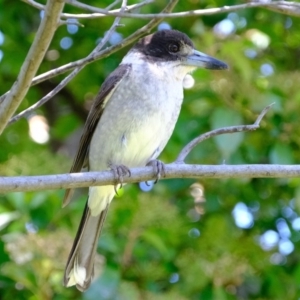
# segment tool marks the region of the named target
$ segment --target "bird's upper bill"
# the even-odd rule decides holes
[[[217,70],[228,69],[228,65],[225,63],[221,61],[196,50],[193,50],[192,54],[190,54],[183,58],[182,63],[189,66],[200,68],[213,69]]]

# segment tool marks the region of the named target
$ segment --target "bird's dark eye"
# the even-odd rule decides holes
[[[170,44],[169,43],[168,49],[170,53],[177,53],[180,49],[179,50],[179,45],[174,43]]]

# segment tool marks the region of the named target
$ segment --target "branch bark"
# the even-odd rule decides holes
[[[36,73],[40,65],[52,39],[59,23],[61,13],[64,6],[64,0],[48,0],[46,7],[45,13],[32,45],[22,66],[17,79],[13,85],[10,91],[0,106],[0,134],[2,133],[9,120],[16,110],[25,96],[31,85],[32,80]]]
[[[173,163],[165,165],[165,173],[162,179],[181,178],[191,178],[195,179],[212,178],[216,179],[223,178],[287,178],[300,177],[300,165],[194,165]],[[101,172],[93,172],[36,176],[4,177],[0,177],[0,193],[17,192],[22,192],[46,190],[51,189],[66,189],[92,186],[111,185],[115,185],[115,179],[112,171],[105,171]],[[152,180],[156,179],[156,175],[151,167],[145,167],[141,168],[135,168],[131,169],[131,177],[124,177],[123,183],[132,183]]]

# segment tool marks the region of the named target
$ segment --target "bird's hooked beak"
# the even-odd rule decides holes
[[[193,53],[187,56],[184,62],[187,65],[196,67],[200,68],[213,69],[217,70],[228,69],[228,65],[225,63],[201,52],[193,49]]]

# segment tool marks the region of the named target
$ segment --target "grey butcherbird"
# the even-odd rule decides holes
[[[83,166],[87,165],[90,172],[112,169],[117,176],[130,168],[144,166],[155,161],[167,143],[172,133],[178,117],[183,99],[183,81],[186,75],[197,68],[218,69],[228,69],[226,64],[216,59],[195,50],[192,41],[183,33],[173,30],[162,30],[139,40],[123,59],[119,66],[104,82],[89,113],[80,142],[79,149],[70,172],[80,172]],[[89,287],[93,275],[94,261],[99,236],[111,201],[115,194],[115,186],[108,186],[89,187],[89,196],[66,267],[64,277],[64,286],[76,285],[79,290],[84,291]],[[65,206],[69,202],[70,190],[67,189],[64,202]]]

